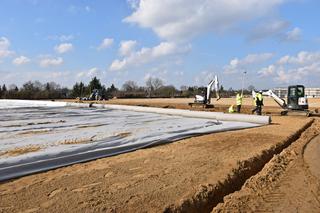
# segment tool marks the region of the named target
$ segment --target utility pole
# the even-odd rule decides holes
[[[247,72],[248,71],[244,71],[242,74],[242,90],[241,95],[243,95],[244,85],[245,75]]]

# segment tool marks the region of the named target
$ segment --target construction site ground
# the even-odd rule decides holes
[[[320,179],[319,175],[320,140],[317,136],[320,132],[320,119],[316,117],[292,116],[279,116],[281,109],[270,99],[265,99],[264,113],[272,116],[272,125],[250,129],[217,133],[194,137],[168,144],[144,149],[128,153],[40,173],[5,182],[0,184],[0,212],[212,212],[320,212]],[[194,99],[114,99],[105,102],[113,104],[124,104],[171,108],[190,109],[188,105]],[[232,99],[223,99],[218,102],[213,101],[216,107],[212,109],[192,108],[196,110],[225,111],[236,100]],[[251,113],[253,101],[249,98],[244,100],[243,113]],[[310,108],[320,108],[320,99],[309,99]]]

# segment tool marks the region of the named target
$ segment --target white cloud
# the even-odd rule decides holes
[[[270,0],[266,1],[258,0],[234,0],[230,1],[222,0],[196,0],[140,0],[141,1],[130,0],[129,3],[134,10],[132,14],[124,19],[125,22],[138,24],[141,27],[146,28],[150,28],[161,38],[168,40],[184,40],[206,32],[221,32],[232,28],[245,21],[250,21],[261,17],[268,16],[286,0]]]
[[[137,42],[133,40],[128,40],[126,41],[121,41],[119,50],[119,54],[122,56],[126,56],[131,54],[134,50],[137,44]]]
[[[132,9],[138,9],[139,5],[139,0],[127,0],[128,3]]]
[[[124,69],[127,64],[127,59],[119,60],[117,59],[113,61],[109,68],[111,71],[116,71]]]
[[[241,59],[235,58],[230,61],[229,64],[224,67],[224,72],[227,73],[235,73],[246,68],[247,65],[249,65],[261,63],[265,62],[271,59],[274,55],[273,53],[263,53],[259,54],[250,54],[245,57],[246,58]]]
[[[59,39],[61,42],[73,40],[74,38],[74,36],[72,35],[63,35],[59,36]]]
[[[107,38],[103,39],[103,40],[97,49],[100,50],[108,48],[114,43],[114,39],[110,38]]]
[[[74,39],[74,35],[70,34],[68,35],[51,35],[47,37],[47,39],[52,40],[57,40],[61,42],[63,42],[70,41]]]
[[[6,85],[15,84],[19,86],[22,86],[25,82],[38,80],[42,83],[49,82],[55,82],[61,85],[62,86],[67,86],[71,87],[77,81],[74,77],[75,75],[76,74],[67,70],[46,71],[42,69],[43,70],[27,70],[21,71],[15,70],[0,71],[1,76],[0,83],[5,83]]]
[[[67,12],[69,12],[71,14],[75,15],[79,13],[87,12],[88,13],[92,11],[92,8],[90,6],[86,5],[87,6],[81,6],[71,5],[67,8]]]
[[[258,71],[258,75],[259,74],[262,76],[269,76],[274,74],[275,73],[275,69],[276,69],[275,65],[269,65],[268,67],[262,68],[262,69]]]
[[[211,71],[205,70],[203,71],[201,71],[199,75],[198,73],[195,78],[194,79],[194,80],[196,84],[196,85],[201,86],[207,85],[213,78],[214,80],[215,74],[215,73]]]
[[[61,57],[54,58],[50,57],[43,57],[40,61],[40,66],[43,67],[57,66],[62,65],[64,61],[63,60]]]
[[[250,54],[245,57],[241,62],[241,63],[245,65],[248,64],[260,63],[268,60],[272,58],[275,55],[272,53],[264,53],[260,54]]]
[[[28,57],[24,56],[21,56],[16,58],[11,62],[16,65],[21,65],[29,63],[31,61]]]
[[[99,69],[95,67],[93,68],[92,68],[88,71],[88,75],[93,77],[97,75],[99,71]]]
[[[277,76],[273,79],[276,81],[283,83],[289,83],[293,76],[290,75],[292,74],[287,73],[282,69],[281,69],[277,72]]]
[[[134,52],[120,60],[114,60],[111,65],[110,64],[109,70],[114,71],[118,71],[126,69],[131,66],[135,66],[152,62],[158,59],[164,58],[168,56],[173,55],[179,54],[187,52],[190,48],[191,47],[187,46],[179,47],[176,43],[170,42],[161,42],[160,44],[151,48],[147,48],[145,47],[138,51]]]
[[[182,71],[175,71],[174,73],[175,75],[180,77],[184,76],[184,72]]]
[[[94,67],[86,71],[80,72],[77,74],[78,79],[79,78],[91,78],[95,76],[99,76],[100,74],[100,70],[98,68]]]
[[[56,52],[61,54],[69,52],[72,50],[73,50],[73,45],[70,43],[62,43],[62,44],[55,46],[54,49]]]
[[[10,56],[11,55],[15,53],[9,49],[10,45],[10,42],[8,38],[4,37],[0,37],[0,59],[6,57]]]
[[[320,52],[314,52],[301,51],[297,55],[293,56],[287,55],[280,58],[273,64],[263,68],[258,72],[262,78],[268,76],[273,77],[274,81],[280,83],[290,83],[300,81],[304,78],[309,77],[313,78],[314,74],[320,74]]]
[[[300,51],[296,56],[292,56],[288,55],[282,57],[278,60],[278,64],[284,65],[285,64],[289,64],[293,65],[295,64],[304,65],[312,63],[318,61],[320,61],[320,52],[314,52]]]
[[[144,81],[146,81],[150,78],[154,78],[156,76],[154,76],[150,73],[146,73],[144,76]]]
[[[318,64],[314,64],[302,67],[297,67],[286,70],[285,69],[284,67],[277,67],[278,71],[277,71],[275,76],[274,77],[274,81],[280,83],[289,83],[293,84],[293,82],[301,83],[300,82],[306,77],[315,74],[317,71],[319,74],[320,68],[320,63],[316,63]]]
[[[277,63],[280,64],[285,64],[289,62],[290,58],[290,56],[288,55],[281,57],[278,61]]]
[[[286,35],[286,40],[289,41],[297,41],[301,40],[301,36],[302,32],[301,29],[296,27],[297,28],[295,28],[292,30],[287,32]]]

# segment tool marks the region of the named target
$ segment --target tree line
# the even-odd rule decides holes
[[[4,84],[0,86],[0,98],[13,99],[67,99],[89,97],[93,90],[99,90],[102,99],[109,99],[114,97],[121,98],[191,98],[198,94],[204,94],[206,90],[206,87],[190,86],[182,86],[178,89],[172,85],[165,85],[161,79],[151,77],[147,79],[144,86],[139,86],[136,82],[129,80],[124,83],[121,88],[117,88],[113,83],[108,87],[102,84],[100,80],[94,76],[88,84],[81,82],[76,82],[71,89],[65,87],[61,87],[58,83],[52,82],[42,83],[38,81],[29,81],[23,84],[20,88],[14,84],[9,85],[8,87]],[[240,91],[230,88],[226,91],[221,84],[219,91],[221,97],[229,97],[233,96]],[[249,95],[254,88],[253,86],[250,86],[243,91],[245,95]]]

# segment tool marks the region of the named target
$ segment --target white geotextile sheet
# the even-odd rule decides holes
[[[229,122],[205,119],[188,118],[177,116],[162,115],[154,113],[147,113],[119,110],[87,108],[57,107],[50,107],[6,108],[2,107],[0,110],[0,180],[4,173],[10,173],[9,168],[17,166],[22,169],[16,169],[13,171],[19,171],[24,169],[21,165],[34,164],[30,173],[41,171],[70,164],[123,153],[154,145],[171,142],[195,135],[260,126],[256,124],[241,122]],[[38,151],[22,153],[30,147],[38,147]],[[20,150],[21,154],[18,153],[14,150]],[[41,165],[36,165],[37,162],[41,162]],[[22,172],[22,175],[29,174]]]
[[[0,109],[13,108],[32,107],[61,107],[66,106],[66,102],[44,101],[42,101],[36,100],[38,101],[30,100],[25,100],[7,99],[0,99]]]
[[[40,151],[25,154],[13,157],[5,155],[0,155],[0,164],[5,162],[9,163],[17,162],[24,159],[64,152],[65,153],[77,150],[107,149],[134,144],[145,145],[153,144],[162,141],[171,141],[177,138],[194,134],[200,134],[209,132],[222,131],[256,126],[256,124],[237,122],[226,122],[202,119],[187,118],[175,116],[160,115],[152,113],[142,113],[126,111],[86,108],[25,108],[21,109],[0,109],[0,153],[18,148],[22,148],[31,146],[36,147],[41,147]]]
[[[13,107],[21,107],[25,106],[32,107],[77,107],[86,108],[90,107],[97,108],[101,108],[117,110],[125,110],[139,112],[145,112],[154,113],[168,115],[188,117],[194,118],[207,119],[214,119],[226,121],[234,121],[254,123],[266,125],[271,123],[271,116],[264,116],[250,115],[235,113],[212,112],[200,111],[196,111],[176,109],[169,109],[150,107],[133,106],[123,105],[106,104],[84,103],[65,102],[45,101],[24,100],[4,99],[0,99],[0,108]]]

